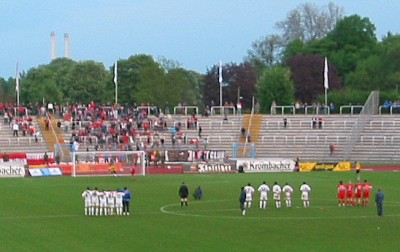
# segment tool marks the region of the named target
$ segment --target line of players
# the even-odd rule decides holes
[[[276,208],[281,208],[282,204],[281,202],[282,194],[285,196],[286,207],[292,207],[292,198],[294,190],[292,186],[287,183],[282,187],[275,181],[272,188],[273,198],[274,199]],[[250,208],[252,203],[253,197],[255,190],[249,182],[243,189],[243,202],[241,202],[241,206],[242,214],[244,215],[246,214],[246,210]],[[264,180],[263,183],[259,186],[257,190],[260,194],[259,209],[266,209],[267,205],[269,192],[271,191],[269,187]],[[299,189],[301,192],[301,199],[303,202],[303,206],[306,208],[310,207],[310,197],[311,187],[305,182],[303,182]]]
[[[131,194],[126,187],[122,190],[118,189],[114,191],[110,190],[99,190],[96,186],[92,191],[89,187],[82,193],[82,197],[84,200],[84,211],[85,215],[92,216],[102,216],[115,215],[129,215],[129,203],[131,198]]]
[[[369,204],[371,195],[371,190],[372,192],[373,186],[366,180],[365,179],[363,184],[361,181],[358,181],[357,184],[353,184],[350,180],[348,184],[344,184],[343,181],[340,181],[337,189],[338,191],[338,205],[341,206],[366,206]]]

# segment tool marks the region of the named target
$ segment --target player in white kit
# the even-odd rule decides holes
[[[99,204],[98,191],[97,187],[92,191],[91,198],[91,207],[90,209],[91,215],[99,215]]]
[[[115,201],[116,211],[117,215],[122,215],[123,209],[123,196],[126,194],[122,191],[118,190],[115,193]]]
[[[254,189],[249,182],[248,185],[244,187],[244,192],[245,190],[246,196],[245,202],[244,204],[245,208],[250,208],[252,203],[253,195],[255,190]]]
[[[270,190],[269,186],[267,185],[265,181],[263,181],[263,182],[258,188],[259,193],[260,191],[260,197],[259,208],[262,209],[266,209],[268,198],[268,194]]]
[[[272,189],[273,193],[273,197],[275,201],[276,207],[277,208],[281,208],[281,196],[282,190],[280,185],[276,182],[274,182],[274,185]]]
[[[292,205],[292,199],[293,191],[294,191],[292,187],[287,183],[286,183],[282,189],[282,190],[285,194],[285,199],[286,205],[287,207],[291,207]]]
[[[106,192],[107,201],[108,215],[112,215],[114,214],[115,202],[115,195],[114,197],[115,192],[110,190]]]
[[[311,188],[306,182],[302,182],[304,183],[300,186],[301,195],[301,199],[303,202],[303,206],[306,207],[310,207],[310,196]]]
[[[105,192],[106,191],[100,191],[98,192],[99,202],[99,213],[100,217],[104,213],[105,216],[108,215],[107,212],[107,198]]]
[[[92,215],[90,214],[91,202],[91,196],[92,192],[88,186],[87,189],[82,193],[82,197],[84,200],[84,211],[85,215]]]

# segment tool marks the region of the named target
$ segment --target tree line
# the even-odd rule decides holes
[[[328,58],[329,74],[329,101],[338,105],[349,104],[363,104],[371,90],[381,90],[381,100],[399,100],[398,88],[400,83],[400,35],[389,33],[379,40],[375,34],[376,28],[369,18],[357,15],[345,16],[342,8],[331,3],[327,6],[320,7],[312,3],[305,3],[289,12],[285,20],[277,22],[276,26],[282,33],[266,35],[253,42],[242,63],[227,63],[222,66],[222,103],[241,101],[245,110],[251,108],[253,96],[259,104],[262,112],[268,112],[273,100],[279,105],[287,105],[297,103],[324,103],[324,58]],[[179,63],[165,58],[155,59],[150,55],[138,54],[118,61],[117,67],[118,77],[118,104],[149,104],[164,107],[167,103],[174,107],[178,104],[204,107],[212,104],[219,105],[220,101],[219,64],[214,65],[203,74],[182,68]],[[101,63],[90,60],[79,62],[64,58],[58,58],[47,64],[32,68],[20,74],[20,104],[38,104],[48,101],[59,104],[96,103],[111,104],[115,102],[114,65],[107,68]],[[0,101],[16,103],[15,78],[4,79],[0,77]]]

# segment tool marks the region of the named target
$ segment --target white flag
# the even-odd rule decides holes
[[[222,63],[220,60],[219,71],[219,83],[222,83],[223,82],[222,69]]]
[[[328,67],[327,58],[325,57],[324,73],[324,87],[325,89],[329,89],[328,71]]]
[[[114,82],[116,86],[118,82],[118,74],[117,65],[117,61],[115,62],[114,71]]]
[[[19,90],[19,78],[20,80],[19,65],[17,61],[16,70],[16,91],[18,94]]]

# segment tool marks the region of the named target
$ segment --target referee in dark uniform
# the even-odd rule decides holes
[[[180,202],[182,208],[183,206],[183,205],[187,206],[188,204],[188,200],[189,190],[186,184],[184,183],[186,182],[182,182],[182,184],[179,189],[179,192],[178,193],[180,197]]]

